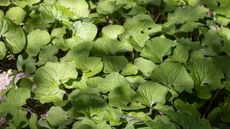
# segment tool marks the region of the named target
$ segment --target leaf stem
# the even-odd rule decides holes
[[[207,118],[210,111],[214,102],[220,91],[221,90],[217,90],[209,102],[209,103],[204,113],[202,118]]]

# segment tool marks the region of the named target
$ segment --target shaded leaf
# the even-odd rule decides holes
[[[19,71],[23,71],[29,73],[33,73],[36,69],[36,67],[35,64],[36,66],[35,61],[36,61],[33,57],[29,56],[27,58],[23,58],[23,56],[21,55],[19,55],[17,61],[17,68]]]
[[[103,72],[105,73],[118,72],[124,68],[125,68],[126,64],[127,66],[128,60],[123,56],[107,56],[103,58],[104,68]]]
[[[132,88],[129,87],[131,86],[120,86],[118,87],[117,87],[110,91],[109,95],[108,96],[109,104],[114,107],[117,107],[121,109],[129,109],[129,104],[133,102],[134,98],[135,92]],[[133,108],[131,107],[130,107],[131,109]]]
[[[85,114],[86,116],[91,117],[95,114],[96,110],[104,107],[106,104],[105,100],[101,97],[100,97],[98,92],[93,89],[86,89],[81,91],[80,91],[75,94],[72,98],[72,101],[71,101],[73,105],[76,110],[81,112]]]
[[[189,69],[191,73],[191,77],[193,78],[196,90],[199,90],[199,87],[206,86],[205,84],[206,84],[212,88],[213,90],[218,89],[224,88],[223,87],[223,85],[221,83],[221,79],[225,78],[224,77],[223,73],[221,71],[218,67],[216,67],[215,63],[206,59],[203,59],[201,60],[194,61],[189,65]]]

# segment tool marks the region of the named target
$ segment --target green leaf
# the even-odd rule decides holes
[[[230,120],[229,116],[230,112],[230,99],[229,97],[225,97],[223,102],[220,103],[218,107],[216,107],[209,113],[208,118],[213,125],[213,126],[217,126],[218,125],[220,121],[226,123],[228,123]]]
[[[63,37],[66,33],[66,28],[54,28],[51,33],[51,36],[54,37],[58,38]]]
[[[70,63],[61,62],[61,63],[56,62],[52,63],[51,62],[47,63],[44,67],[44,69],[46,65],[47,68],[52,68],[57,73],[56,76],[61,83],[66,83],[69,79],[73,79],[77,78],[78,74],[74,66]]]
[[[129,115],[131,119],[130,120],[130,124],[132,121],[141,122],[146,122],[152,119],[145,113],[140,111],[141,112],[131,112],[127,115],[129,118]]]
[[[1,9],[0,11],[0,17],[2,18],[4,15],[4,13]]]
[[[221,25],[226,26],[227,26],[230,21],[229,18],[225,17],[221,15],[217,15],[216,18],[216,22]]]
[[[27,128],[36,129],[62,129],[66,128],[81,129],[113,129],[117,128],[132,129],[229,129],[230,117],[230,67],[230,2],[225,0],[0,0],[0,128],[13,129],[23,129]]]
[[[3,41],[2,43],[0,40],[0,60],[4,58],[6,55],[7,50],[5,45]]]
[[[29,121],[29,127],[32,129],[37,129],[37,115],[34,113],[32,113],[30,118]]]
[[[59,4],[65,7],[72,12],[74,12],[74,18],[84,18],[89,16],[89,12],[90,12],[88,3],[84,0],[59,0],[58,3]]]
[[[39,9],[38,9],[40,13],[40,17],[44,18],[45,23],[51,23],[55,21],[56,20],[63,21],[63,22],[67,20],[68,22],[68,17],[70,17],[74,15],[72,12],[68,11],[67,12],[67,8],[65,8],[62,6],[55,4],[56,5],[46,4],[43,3],[39,5]],[[65,12],[66,15],[64,15],[64,10]]]
[[[201,3],[201,1],[199,0],[184,0],[189,4],[187,5],[195,6]]]
[[[62,37],[57,37],[59,38],[56,38],[52,40],[52,44],[58,48],[63,51],[67,51],[69,48],[69,43],[68,45],[67,40]]]
[[[156,116],[155,119],[148,122],[147,121],[148,126],[152,129],[164,129],[168,128],[173,129],[177,129],[175,124],[169,120],[166,116]]]
[[[126,66],[126,67],[123,68],[121,74],[124,75],[136,75],[138,72],[138,67],[130,63],[129,62]]]
[[[54,107],[51,107],[47,114],[49,115],[46,117],[46,118],[49,123],[53,126],[60,126],[64,124],[67,120],[67,114],[61,107],[57,107],[53,106]]]
[[[230,17],[229,12],[230,12],[230,8],[229,10],[228,6],[230,3],[229,1],[220,1],[219,6],[218,5],[216,9],[215,9],[217,14],[220,15],[224,16],[228,18]]]
[[[217,56],[215,60],[216,67],[220,68],[222,72],[226,77],[226,79],[227,80],[223,81],[223,84],[226,90],[230,91],[230,84],[229,86],[230,82],[230,70],[228,66],[229,66],[230,62],[230,58],[227,56]]]
[[[87,68],[87,72],[86,72],[83,70],[85,76],[90,77],[95,75],[101,72],[103,68],[103,64],[101,60],[101,58],[93,57],[91,57],[86,60],[84,61],[86,61],[85,64]]]
[[[109,25],[107,26],[106,26],[102,28],[102,32],[103,36],[108,37],[114,39],[116,39],[120,34],[124,33],[125,30],[123,26],[119,25]]]
[[[176,31],[181,32],[191,32],[195,29],[202,25],[202,24],[195,22],[188,22],[184,24]]]
[[[8,120],[10,126],[8,127],[13,129],[18,127],[21,122],[27,122],[27,118],[26,116],[27,112],[21,110],[21,106],[25,105],[26,104],[26,100],[31,97],[30,90],[25,88],[21,88],[15,89],[14,87],[10,89],[10,90],[7,94],[7,96],[4,102],[0,104],[0,115],[4,117],[7,116],[8,112],[12,117]]]
[[[92,49],[92,53],[95,55],[103,56],[106,55],[114,55],[118,53],[125,52],[131,52],[132,50],[132,46],[128,43],[124,41],[119,41],[115,39],[112,39],[105,37],[101,38],[98,38],[94,44],[94,48]]]
[[[77,63],[78,63],[85,58],[89,57],[90,52],[92,48],[92,42],[81,42],[83,43],[79,43],[74,46],[76,47],[74,47],[70,50],[68,52],[62,59],[64,61],[68,61],[73,63],[77,65]]]
[[[139,57],[135,59],[134,62],[134,63],[143,74],[145,76],[149,77],[151,74],[154,68],[156,68],[156,66],[152,61],[145,59],[141,57]]]
[[[70,63],[60,63],[56,62],[54,63],[48,62],[47,64],[43,66],[36,70],[34,77],[34,82],[37,86],[37,88],[35,90],[35,98],[40,100],[42,103],[49,102],[55,102],[53,103],[58,104],[62,101],[65,91],[60,89],[59,86],[60,84],[64,84],[65,83],[70,79],[76,79],[77,77],[77,72],[74,66]]]
[[[109,125],[104,121],[98,124],[97,125],[96,129],[103,129],[101,128],[106,129],[111,129],[113,128]]]
[[[224,87],[223,86],[220,80],[224,78],[224,76],[220,68],[216,67],[216,64],[213,62],[206,59],[202,59],[200,60],[194,61],[191,63],[190,63],[188,67],[191,73],[191,77],[193,78],[195,86],[195,88],[198,92],[202,87],[206,87],[206,90],[209,86],[212,90],[220,89]],[[199,94],[198,95],[203,98],[202,96],[203,93]]]
[[[4,13],[1,13],[0,18],[1,18],[0,21],[0,35],[2,35],[8,32],[10,28],[11,23],[9,19],[8,21],[8,19],[4,17]]]
[[[152,76],[151,76],[153,80],[158,82],[166,86],[174,89],[179,92],[185,91],[190,92],[191,92],[194,86],[194,83],[192,79],[189,75],[184,66],[178,63],[168,62],[167,63],[163,63],[153,70]]]
[[[158,37],[156,38],[154,38],[148,41],[145,46],[141,52],[141,56],[144,57],[145,57],[151,60],[155,63],[161,63],[163,61],[163,57],[170,54],[171,52],[171,48],[174,44],[174,42],[172,40],[164,38]]]
[[[133,124],[129,124],[131,125],[127,125],[125,129],[135,129]],[[148,129],[148,128],[147,127],[147,129]]]
[[[215,107],[209,114],[207,118],[209,119],[210,123],[217,125],[219,121],[221,116],[222,116],[223,113],[221,107]]]
[[[221,40],[222,40],[220,36],[215,31],[211,30],[210,30],[203,36],[205,36],[203,40],[202,41],[203,44],[207,46],[212,48],[215,52],[220,52],[222,47]]]
[[[96,37],[97,32],[97,28],[93,23],[87,22],[82,22],[78,21],[73,24],[73,29],[74,33],[73,35],[78,37],[83,40],[87,41],[91,41],[94,40],[95,36]]]
[[[73,128],[71,129],[95,129],[96,125],[95,122],[89,119],[83,119],[82,121],[78,121],[73,124]]]
[[[26,43],[26,39],[24,31],[19,27],[3,16],[0,16],[0,36],[3,36],[4,37],[6,42],[5,42],[7,47],[9,48],[11,52],[15,54],[21,52],[24,48]]]
[[[208,11],[208,9],[203,6],[194,6],[196,7],[189,6],[185,6],[187,7],[176,9],[176,11],[174,12],[169,14],[167,19],[168,21],[169,22],[173,24],[180,24],[191,21],[198,21],[198,20],[203,18],[207,15]]]
[[[159,103],[155,104],[157,105],[154,105],[153,109],[160,111],[158,112],[163,112],[168,110],[173,111],[174,111],[174,108],[171,106]],[[177,94],[176,98],[178,96]],[[175,90],[174,92],[176,93]],[[171,90],[171,92],[172,92],[172,91]],[[167,96],[166,95],[166,97],[167,97]],[[157,117],[157,116],[156,115],[156,117]]]
[[[214,52],[212,48],[208,47],[206,47],[199,49],[199,48],[194,51],[191,51],[189,61],[192,62],[193,61],[205,59],[206,57],[210,57],[215,56],[213,57],[217,56],[217,53]]]
[[[230,33],[229,35],[230,29],[226,27],[221,27],[221,30],[219,31],[219,35],[223,37],[227,40],[230,40]]]
[[[37,122],[38,124],[38,126],[49,129],[51,129],[51,124],[50,126],[46,120],[41,120]]]
[[[155,23],[154,22],[150,16],[145,14],[140,14],[133,17],[129,18],[128,18],[124,25],[125,29],[127,29],[128,32],[132,35],[133,33],[137,33],[134,31],[139,31],[139,33],[143,33],[140,31],[142,31],[147,34],[151,34],[161,31],[161,25],[159,25]]]
[[[189,52],[191,48],[189,45],[178,44],[175,49],[174,48],[173,54],[170,58],[170,60],[175,61],[177,61],[181,63],[186,63],[189,57]]]
[[[205,129],[212,129],[211,125],[209,124],[208,120],[202,119],[200,119],[197,117],[187,113],[180,112],[166,111],[165,113],[171,121],[173,121],[181,126],[183,126],[181,127],[185,129],[187,128],[191,128],[196,129],[194,128]]]
[[[147,106],[151,107],[153,104],[158,103],[164,104],[166,101],[166,96],[168,92],[168,88],[158,83],[152,82],[146,82],[142,84],[138,87],[137,93],[138,97],[137,99],[143,104]]]
[[[94,118],[94,120],[98,122],[102,122],[106,121],[109,122],[110,126],[117,126],[121,124],[120,117],[120,116],[123,112],[120,109],[112,107],[113,106],[107,105],[105,107],[97,111],[97,115]]]
[[[17,61],[17,68],[19,71],[23,71],[28,73],[32,73],[36,70],[35,61],[36,61],[33,57],[29,56],[27,58],[23,58],[23,56],[21,55],[19,55]]]
[[[82,90],[78,92],[73,96],[71,101],[73,105],[76,110],[81,112],[85,114],[86,116],[90,118],[95,114],[96,110],[97,110],[106,106],[106,104],[105,100],[101,97],[100,97],[98,92],[93,89],[84,89],[86,90]]]
[[[127,65],[128,61],[124,56],[107,56],[103,58],[104,68],[103,72],[105,73],[118,72],[122,70]]]
[[[162,26],[154,23],[154,22],[150,16],[145,14],[140,14],[133,17],[127,19],[124,25],[125,29],[127,30],[127,34],[131,36],[133,38],[137,45],[141,47],[141,48],[144,47],[145,44],[147,40],[149,40],[150,37],[148,36],[155,33],[161,31]]]
[[[110,14],[117,10],[118,8],[117,9],[115,3],[116,5],[116,0],[99,0],[98,4],[96,8],[97,8],[97,12],[100,14]]]
[[[24,1],[20,0],[15,0],[12,2],[19,6],[23,8],[28,5],[28,6],[32,6],[32,5],[40,2],[40,0],[22,0]]]
[[[26,15],[26,12],[22,9],[24,8],[17,7],[13,7],[11,8],[6,12],[5,16],[7,17],[12,21],[17,24],[18,24],[22,23]]]
[[[27,53],[32,56],[36,56],[39,52],[41,47],[42,48],[45,44],[46,46],[51,40],[51,38],[48,32],[45,30],[35,29],[37,30],[34,30],[28,34],[27,38],[28,40],[28,42],[26,50]]]
[[[187,113],[194,116],[201,117],[201,115],[199,111],[196,109],[199,108],[195,106],[198,106],[196,104],[198,103],[193,103],[191,104],[187,102],[185,102],[179,99],[176,99],[174,102],[174,108],[175,106],[178,111]]]
[[[129,86],[129,84],[127,80],[122,76],[118,73],[117,72],[113,72],[111,73],[104,78],[98,77],[89,78],[87,81],[87,85],[90,87],[93,87],[98,88],[99,91],[105,93],[112,90],[113,89],[120,86]]]
[[[50,45],[48,45],[42,48],[41,49],[39,55],[39,60],[37,64],[40,65],[42,65],[48,62],[57,62],[58,60],[58,58],[54,55],[58,53],[58,48],[54,47],[56,46]]]
[[[28,19],[26,18],[24,26],[23,24],[23,28],[27,34],[28,33],[29,33],[37,29],[46,29],[50,26],[47,22],[46,18],[40,18],[42,17],[38,14],[36,14],[32,13],[31,15],[33,16]]]
[[[223,110],[223,114],[220,119],[222,121],[226,123],[230,122],[230,116],[229,118],[230,112],[229,111],[229,107],[227,108],[225,107]],[[229,104],[227,105],[223,105],[225,106],[230,106]],[[225,109],[225,110],[224,111],[224,109]],[[225,112],[226,111],[228,112]]]
[[[147,81],[146,79],[145,81],[145,78],[141,76],[129,76],[125,78],[132,86],[134,88],[136,88],[140,86],[140,84],[141,84]]]
[[[144,14],[146,12],[146,8],[140,5],[137,5],[131,9],[128,14],[132,16],[134,16],[140,14]]]
[[[25,104],[26,104],[26,101],[29,97],[30,98],[31,95],[29,89],[23,88],[19,88],[17,89],[13,88],[8,92],[7,97],[5,101],[7,102],[5,103],[11,104],[12,107],[16,107],[14,108],[16,109]]]
[[[110,91],[110,92],[108,96],[109,104],[114,107],[117,107],[121,109],[128,109],[129,107],[128,103],[129,104],[134,102],[133,101],[135,96],[135,91],[129,86],[121,86],[117,87]],[[130,108],[132,108],[131,106]]]
[[[17,53],[21,52],[24,49],[26,42],[25,34],[24,34],[23,30],[15,25],[12,25],[10,30],[6,33],[3,35],[6,39],[6,42],[7,48],[8,46],[11,52],[16,54]]]
[[[12,120],[10,120],[9,126],[5,129],[14,129],[20,127],[18,128],[25,126],[26,126],[27,120],[28,122],[27,115],[26,117],[27,112],[22,110],[17,110],[17,112],[13,113],[12,114],[13,117]]]
[[[68,62],[72,62],[76,67],[82,71],[83,71],[84,75],[88,76],[89,77],[94,75],[100,72],[103,68],[103,64],[101,60],[101,58],[97,57],[89,57],[89,54],[92,47],[92,43],[90,42],[83,42],[76,45],[76,46],[67,53],[67,55],[62,58],[62,61]]]
[[[10,3],[10,1],[8,0],[1,0],[0,2],[0,6],[8,6]]]

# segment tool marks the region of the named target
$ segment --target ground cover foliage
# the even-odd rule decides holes
[[[226,0],[0,0],[0,68],[1,72],[0,79],[0,128],[13,129],[230,129],[230,115],[230,7],[230,1]]]

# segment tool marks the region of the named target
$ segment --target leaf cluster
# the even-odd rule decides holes
[[[7,69],[9,65],[15,67],[10,67],[14,72],[15,77],[20,72],[31,75],[19,78],[19,79],[0,91],[0,119],[5,121],[0,123],[0,128],[13,129],[122,129],[230,129],[230,123],[230,7],[230,1],[224,0],[0,0],[0,72]],[[0,81],[7,80],[0,77]]]

